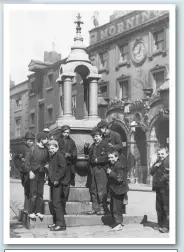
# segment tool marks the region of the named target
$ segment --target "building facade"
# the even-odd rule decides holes
[[[17,85],[11,85],[10,88],[10,139],[12,140],[19,139],[25,136],[25,134],[28,130],[28,80],[25,81]]]
[[[99,92],[106,102],[103,105],[99,104],[100,115],[110,123],[112,129],[120,133],[124,147],[124,153],[127,158],[130,180],[141,183],[150,183],[149,168],[154,156],[156,149],[159,145],[166,145],[169,141],[169,12],[165,11],[131,11],[120,17],[112,16],[110,22],[102,26],[94,28],[90,32],[90,45],[88,49],[91,61],[98,69],[102,77],[99,83]]]
[[[96,27],[89,32],[90,38],[90,44],[87,49],[92,65],[96,66],[102,77],[98,82],[98,113],[101,118],[106,119],[113,130],[118,132],[121,136],[124,149],[124,154],[127,159],[129,171],[128,175],[131,182],[146,183],[150,183],[149,169],[155,155],[156,149],[159,145],[168,145],[169,141],[169,12],[165,11],[124,11],[123,13],[115,12],[110,18],[110,22],[102,26]],[[64,92],[57,82],[62,64],[66,64],[66,59],[61,60],[61,56],[54,51],[44,53],[44,61],[32,60],[29,65],[29,71],[34,72],[28,76],[27,87],[27,108],[27,112],[25,113],[27,120],[27,126],[20,127],[22,137],[28,129],[36,134],[46,126],[52,125],[63,114]],[[79,72],[72,81],[72,114],[77,119],[82,119],[88,116],[87,112],[88,106],[84,101],[88,96]],[[15,100],[12,104],[11,119],[11,138],[19,135],[13,133],[15,120],[13,111],[15,107]]]

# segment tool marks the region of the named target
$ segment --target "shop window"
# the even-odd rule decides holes
[[[22,108],[22,103],[21,98],[17,99],[16,100],[16,109],[19,110]]]
[[[122,81],[121,84],[122,99],[125,100],[123,99],[128,99],[129,97],[129,93],[128,80],[124,80],[126,81]]]
[[[153,56],[155,56],[159,54],[162,54],[164,57],[167,53],[166,42],[166,27],[163,26],[156,29],[149,33],[149,52],[148,59],[151,60],[153,59]]]
[[[34,125],[35,123],[35,113],[30,113],[30,125]]]
[[[15,120],[16,124],[16,137],[20,137],[21,135],[21,119],[20,118]]]
[[[52,122],[53,118],[53,108],[48,108],[48,116],[49,122]]]
[[[120,58],[119,62],[122,63],[123,62],[127,62],[129,59],[129,48],[128,43],[124,44],[123,45],[119,47],[120,53]]]
[[[100,53],[99,54],[99,72],[108,71],[108,51],[104,51]]]
[[[125,66],[129,67],[130,65],[130,46],[128,41],[127,40],[125,41],[121,41],[117,42],[116,51],[116,65],[115,69],[118,70],[121,66]]]
[[[31,95],[35,94],[35,81],[31,81],[33,82],[30,82],[30,90],[29,91],[30,95]]]
[[[53,73],[52,73],[48,75],[48,81],[49,81],[48,85],[51,86],[52,86],[54,81],[53,77]]]
[[[76,113],[76,95],[72,95],[72,113],[75,117]]]
[[[128,76],[123,76],[125,75],[121,76],[117,79],[117,85],[118,83],[117,89],[117,93],[118,91],[117,96],[120,101],[121,100],[127,101],[130,97],[130,77]]]
[[[163,50],[165,45],[164,44],[164,30],[160,30],[158,31],[153,33],[153,43],[154,41],[153,46],[153,52],[155,52]]]
[[[151,85],[154,91],[158,90],[163,83],[164,85],[166,74],[166,68],[162,66],[158,66],[160,65],[157,66],[151,70],[150,74],[151,73],[150,77],[151,75]]]
[[[98,93],[102,95],[104,99],[108,99],[109,95],[109,82],[107,82],[103,80],[101,80],[98,84]]]

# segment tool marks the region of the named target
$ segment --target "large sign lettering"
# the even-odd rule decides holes
[[[120,22],[120,19],[116,20],[117,21],[112,24],[113,23],[108,23],[108,24],[93,30],[90,33],[91,41],[90,39],[90,44],[93,44],[109,38],[134,28],[153,19],[166,13],[168,13],[168,11],[156,10],[151,11],[147,10],[149,11],[143,11],[133,15],[125,18],[123,16]]]

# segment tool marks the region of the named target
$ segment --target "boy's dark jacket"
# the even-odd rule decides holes
[[[68,185],[70,180],[70,171],[71,170],[67,169],[67,164],[65,159],[64,154],[59,151],[58,150],[55,154],[50,157],[49,166],[49,183],[50,185],[54,183],[54,181],[56,181],[63,185]]]
[[[126,168],[122,166],[122,165],[119,160],[114,164],[111,164],[110,167],[111,171],[109,175],[109,186],[111,191],[115,194],[120,195],[125,193],[129,191],[129,189],[126,176]]]
[[[46,164],[49,160],[49,156],[48,149],[44,147],[44,148],[39,147],[36,143],[35,145],[32,146],[29,151],[26,155],[25,162],[25,172],[27,172],[31,171],[35,173],[36,172],[41,172],[45,171],[45,166]]]
[[[94,142],[90,147],[89,150],[84,150],[85,154],[89,154],[89,159],[88,166],[92,167],[97,166],[97,167],[104,166],[108,163],[108,154],[109,148],[106,140],[102,140],[99,144],[96,145]],[[95,160],[96,158],[96,162]]]
[[[64,154],[65,156],[65,153],[68,153],[72,156],[69,158],[67,158],[67,164],[74,165],[76,161],[77,155],[77,150],[75,142],[69,137],[65,139],[61,136],[59,136],[57,140],[59,145],[59,148],[60,152]]]
[[[169,168],[169,155],[167,155],[165,159],[162,161],[160,166],[158,167],[154,166],[160,161],[156,161],[152,167],[150,171],[150,173],[153,177],[153,182],[152,184],[153,190],[161,188],[168,186],[169,178],[169,173],[168,169],[166,172],[165,168]]]

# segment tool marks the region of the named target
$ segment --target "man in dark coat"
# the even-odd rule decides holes
[[[169,158],[168,151],[167,147],[160,147],[157,151],[157,155],[158,157],[156,161],[153,165],[150,171],[150,173],[153,177],[153,190],[156,191],[156,207],[158,222],[158,227],[155,227],[156,230],[158,230],[163,233],[167,233],[169,230]]]
[[[94,143],[90,146],[89,151],[89,164],[88,162],[89,174],[88,181],[90,193],[91,194],[92,206],[93,210],[89,212],[86,214],[93,215],[91,214],[104,215],[106,211],[107,213],[107,177],[106,170],[108,162],[108,150],[109,148],[105,140],[103,140],[101,132],[97,127],[93,128],[93,129],[91,134],[94,140]]]
[[[125,167],[126,173],[127,171],[127,163],[122,151],[123,151],[123,147],[121,137],[117,132],[112,131],[109,127],[108,123],[104,120],[101,120],[97,125],[97,126],[101,131],[103,135],[103,137],[107,142],[109,146],[110,150],[110,152],[114,151],[118,151],[119,156],[119,160],[124,168]],[[124,199],[124,204],[128,204],[128,197],[126,193]]]
[[[107,169],[107,174],[109,174],[109,186],[111,193],[111,212],[114,223],[115,224],[111,227],[113,231],[117,231],[122,230],[123,217],[122,215],[124,211],[124,207],[123,200],[125,195],[128,191],[129,190],[126,176],[126,167],[123,167],[120,161],[119,160],[119,155],[117,151],[114,151],[108,155],[108,160],[109,158],[110,165]]]
[[[49,160],[49,155],[48,150],[46,147],[48,141],[47,136],[47,134],[43,132],[39,132],[37,135],[37,142],[30,150],[27,154],[25,158],[25,169],[29,174],[29,217],[33,219],[37,216],[41,219],[43,219],[42,208],[43,210],[43,195],[44,191],[45,175],[45,167],[47,164]]]
[[[35,139],[35,135],[31,132],[26,132],[25,137],[25,141],[21,144],[19,149],[18,152],[13,155],[13,160],[16,167],[19,170],[21,179],[22,185],[24,188],[24,211],[27,212],[28,212],[28,207],[29,181],[29,173],[25,168],[25,158],[30,149],[34,144]]]
[[[65,125],[61,127],[61,134],[57,140],[59,145],[59,150],[64,154],[66,161],[67,165],[67,169],[70,170],[71,175],[70,173],[71,178],[70,182],[66,188],[65,189],[65,199],[63,203],[65,205],[68,199],[70,187],[70,185],[75,185],[75,168],[77,156],[77,150],[75,142],[70,138],[70,127],[67,125]]]
[[[67,164],[63,153],[59,151],[59,146],[57,141],[55,140],[50,140],[48,144],[49,151],[50,155],[49,168],[49,183],[51,195],[51,199],[53,214],[53,224],[49,226],[51,231],[62,231],[66,230],[66,225],[64,217],[64,207],[62,203],[62,199],[64,195],[65,187],[67,187],[70,181],[70,172],[67,168]]]

